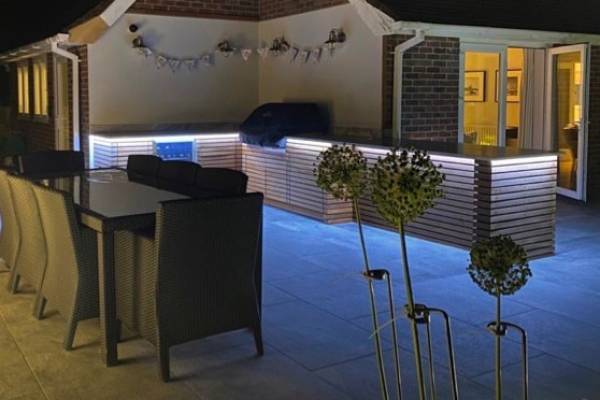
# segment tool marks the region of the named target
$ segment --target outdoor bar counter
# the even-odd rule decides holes
[[[532,258],[552,255],[554,251],[557,167],[557,154],[487,146],[414,141],[400,143],[399,148],[416,148],[428,151],[433,161],[440,166],[446,178],[443,187],[444,196],[423,216],[407,227],[407,231],[419,237],[469,249],[476,240],[501,234],[508,234],[525,247]],[[313,172],[316,158],[321,151],[337,143],[355,144],[372,163],[396,146],[392,143],[377,143],[354,138],[328,138],[306,136],[302,137],[288,137],[285,150],[242,145],[243,170],[250,176],[250,189],[263,192],[271,204],[332,223],[352,221],[353,217],[351,204],[334,199],[316,187]],[[381,227],[390,227],[379,215],[368,197],[359,201],[364,222]]]
[[[476,240],[506,233],[525,247],[532,258],[554,255],[555,240],[556,185],[558,162],[558,154],[500,147],[415,141],[401,143],[396,147],[426,149],[446,177],[443,187],[444,196],[423,216],[407,227],[407,231],[415,236],[469,249]],[[334,199],[316,186],[313,173],[318,153],[335,144],[355,144],[371,163],[387,153],[396,144],[356,138],[304,136],[290,136],[284,148],[273,148],[242,144],[237,133],[221,132],[208,133],[192,132],[178,132],[129,135],[124,133],[91,136],[90,147],[94,167],[125,166],[128,154],[160,154],[170,147],[188,154],[187,158],[198,162],[205,167],[223,167],[243,170],[249,177],[248,191],[263,192],[266,203],[330,223],[350,222],[354,218],[351,203]],[[389,227],[378,214],[368,197],[359,201],[364,222],[385,228]]]

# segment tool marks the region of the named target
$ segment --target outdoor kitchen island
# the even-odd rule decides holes
[[[553,255],[555,247],[555,231],[557,154],[488,146],[431,142],[402,142],[399,147],[427,150],[435,163],[440,165],[446,179],[443,185],[444,196],[435,206],[406,228],[411,234],[427,239],[469,249],[475,240],[503,234],[511,235],[513,239],[524,246],[532,258]],[[354,144],[372,163],[392,149],[394,144],[353,138],[305,136],[288,136],[285,149],[252,146],[244,144],[242,149],[243,169],[250,177],[249,190],[264,192],[267,203],[331,223],[345,222],[353,220],[352,204],[334,199],[316,186],[313,173],[318,153],[335,144]],[[388,228],[387,224],[379,215],[369,198],[365,197],[360,202],[362,218],[365,223]]]
[[[427,150],[435,163],[441,165],[446,178],[443,185],[444,197],[431,209],[415,222],[407,226],[407,231],[422,238],[469,249],[475,240],[506,233],[526,248],[530,257],[541,257],[555,254],[555,218],[556,206],[557,154],[480,145],[427,142],[401,142],[400,148],[415,148]],[[249,177],[248,191],[263,192],[267,204],[330,223],[352,222],[353,211],[350,203],[334,199],[316,186],[313,173],[318,153],[335,144],[354,144],[372,163],[389,151],[395,144],[353,137],[349,138],[307,135],[289,136],[275,147],[265,147],[242,143],[239,134],[221,131],[208,133],[202,131],[180,132],[154,132],[150,134],[110,133],[92,136],[90,141],[91,167],[125,166],[128,154],[157,154],[169,158],[183,158],[198,162],[204,167],[222,167],[243,170]],[[367,197],[359,201],[364,222],[375,226],[388,227]]]

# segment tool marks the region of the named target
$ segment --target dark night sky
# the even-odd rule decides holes
[[[0,6],[0,52],[52,36],[84,14],[100,1],[97,0],[45,0],[32,2],[21,0],[4,0]]]

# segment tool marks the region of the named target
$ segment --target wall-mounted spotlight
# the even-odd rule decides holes
[[[290,45],[283,36],[282,37],[276,38],[274,39],[272,44],[269,50],[273,55],[277,56],[281,55],[285,53],[289,50],[291,46]]]
[[[342,28],[335,28],[330,31],[328,39],[325,43],[331,54],[333,53],[335,49],[341,45],[346,42],[347,37],[345,33]]]
[[[139,29],[138,25],[134,24],[129,25],[129,29],[128,27],[130,33],[136,33]]]
[[[228,40],[224,40],[217,45],[217,51],[223,55],[224,57],[228,57],[232,55],[235,51],[235,49]]]
[[[138,49],[143,48],[145,47],[144,42],[142,36],[136,36],[133,40],[132,42],[133,48]]]

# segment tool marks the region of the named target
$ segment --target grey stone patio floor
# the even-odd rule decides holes
[[[65,321],[61,316],[51,314],[41,322],[32,318],[33,294],[28,290],[13,296],[5,290],[9,274],[0,274],[0,399],[302,399],[379,399],[366,285],[360,275],[361,263],[354,224],[331,226],[266,206],[265,211],[264,291],[264,335],[267,353],[261,358],[256,358],[252,338],[247,332],[236,332],[180,346],[172,351],[173,384],[162,384],[158,378],[153,347],[140,339],[130,339],[119,345],[121,365],[107,369],[100,362],[98,321],[94,319],[81,324],[76,339],[76,349],[70,353],[61,350]],[[560,200],[557,221],[557,255],[532,262],[534,277],[520,293],[505,300],[505,319],[526,327],[529,333],[531,400],[600,399],[600,209]],[[416,298],[420,302],[446,309],[451,315],[462,399],[492,399],[494,382],[493,365],[493,340],[483,327],[493,318],[494,302],[471,282],[466,272],[468,252],[410,237],[409,247]],[[367,238],[373,265],[392,269],[398,308],[403,304],[404,297],[400,272],[398,235],[391,232],[368,227]],[[516,337],[510,336],[504,344],[506,399],[519,399],[520,387],[519,345]],[[400,338],[405,399],[415,399],[414,365],[407,323],[401,321]],[[448,398],[448,380],[440,325],[434,325],[438,398]],[[383,319],[387,319],[382,286],[378,291]],[[385,346],[391,356],[390,334],[385,332]]]

